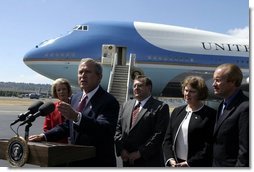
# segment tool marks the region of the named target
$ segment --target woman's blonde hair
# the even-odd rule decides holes
[[[72,93],[72,90],[70,84],[68,80],[63,78],[59,78],[55,80],[52,85],[51,90],[52,94],[54,98],[58,98],[56,89],[56,85],[61,84],[62,84],[66,85],[68,92],[68,97],[70,97]]]

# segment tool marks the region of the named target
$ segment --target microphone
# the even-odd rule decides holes
[[[31,122],[35,121],[36,118],[40,116],[45,116],[49,114],[55,110],[55,106],[54,103],[50,102],[48,102],[39,107],[38,113],[37,111],[34,115],[29,115],[27,120],[26,120],[19,125],[20,126],[21,126],[27,123],[31,123]]]
[[[17,122],[26,120],[26,119],[29,114],[33,114],[37,112],[39,108],[43,103],[42,101],[38,101],[34,103],[28,108],[28,111],[23,114],[22,112],[19,116],[18,114],[18,119],[11,123],[11,126],[17,123]]]

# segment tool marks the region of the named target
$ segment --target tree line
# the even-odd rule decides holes
[[[13,96],[16,97],[22,96],[31,93],[49,94],[50,94],[51,85],[49,84],[43,84],[25,83],[7,82],[0,82],[0,96],[11,97]]]

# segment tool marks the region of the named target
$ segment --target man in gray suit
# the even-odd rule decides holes
[[[145,76],[139,75],[134,79],[133,88],[133,94],[135,99],[131,99],[124,104],[120,111],[116,131],[115,138],[116,150],[117,156],[121,156],[123,163],[123,167],[146,167],[150,166],[155,167],[164,166],[162,148],[162,144],[169,119],[169,109],[168,105],[160,101],[153,98],[151,94],[152,90],[152,82],[149,78]]]
[[[243,76],[241,71],[239,67],[233,64],[222,64],[216,68],[213,77],[214,80],[213,85],[214,89],[214,93],[224,99],[221,103],[218,110],[214,131],[213,138],[213,167],[249,167],[249,98],[244,95],[240,88]]]

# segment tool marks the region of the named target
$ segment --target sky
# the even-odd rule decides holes
[[[234,35],[238,37],[249,38],[249,0],[128,0],[124,1],[114,0],[109,0],[105,1],[99,0],[1,0],[0,11],[0,58],[1,62],[0,73],[0,82],[16,82],[29,83],[52,84],[51,80],[35,72],[24,64],[23,60],[24,54],[41,42],[47,39],[55,38],[68,32],[76,25],[91,21],[101,20],[108,21],[134,21],[151,22],[193,28],[227,34]]]

